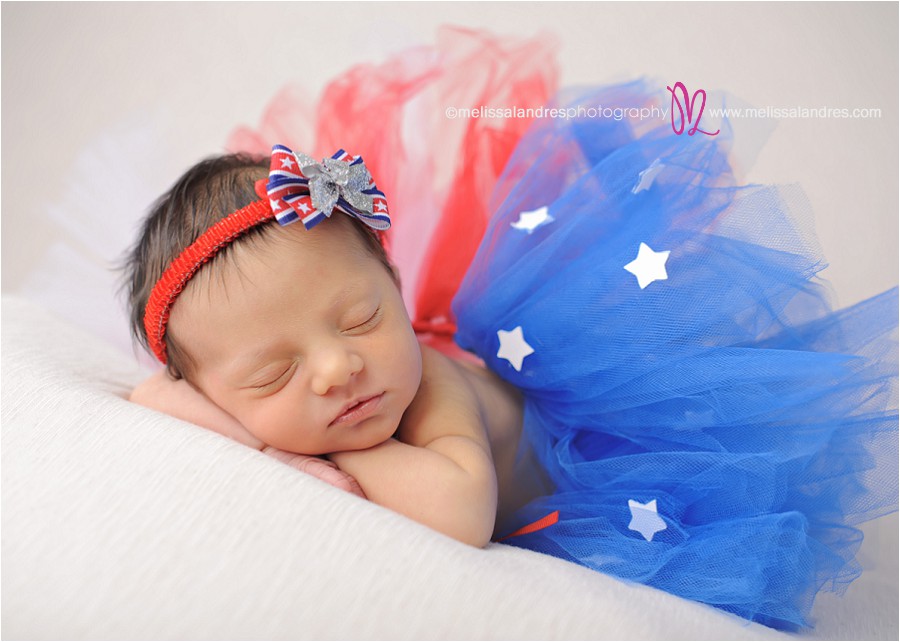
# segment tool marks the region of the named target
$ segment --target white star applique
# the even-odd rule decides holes
[[[507,359],[512,366],[520,372],[524,358],[533,353],[534,349],[525,341],[521,326],[518,326],[511,331],[499,330],[497,334],[500,342],[500,348],[497,354],[499,358]]]
[[[632,189],[632,193],[636,194],[641,191],[648,190],[651,186],[656,176],[661,172],[665,165],[661,163],[659,158],[657,158],[644,170],[639,175],[639,180]]]
[[[531,211],[524,211],[520,212],[518,220],[510,224],[513,228],[526,231],[529,235],[538,227],[553,221],[553,217],[549,216],[547,206],[542,207]]]
[[[645,504],[629,499],[628,504],[632,517],[628,529],[640,532],[647,542],[652,541],[654,535],[658,532],[667,528],[666,524],[659,516],[657,510],[657,500],[655,499]]]
[[[270,205],[272,211],[277,213],[281,206],[279,202],[275,200],[269,199]]]
[[[294,164],[295,162],[291,157],[287,156],[286,156],[281,159],[282,167],[283,168],[287,167],[289,169],[293,169]]]
[[[638,257],[623,268],[636,276],[641,289],[643,289],[656,280],[667,280],[668,276],[665,268],[665,264],[671,251],[664,251],[656,252],[644,243],[640,242]]]
[[[382,202],[380,201],[376,204],[375,208],[380,211],[383,211],[387,209],[386,205]]]
[[[309,206],[304,202],[301,202],[297,207],[301,210],[302,210],[304,214],[307,214],[310,210]]]

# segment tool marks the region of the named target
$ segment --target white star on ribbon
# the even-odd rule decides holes
[[[525,341],[521,326],[518,326],[511,331],[500,330],[497,332],[500,343],[500,348],[497,354],[499,358],[507,359],[512,366],[518,371],[521,371],[522,363],[525,357],[535,352],[534,349]]]
[[[378,202],[375,207],[377,209],[380,211],[383,211],[387,209],[386,205],[382,202]]]
[[[641,191],[648,190],[651,186],[656,176],[661,172],[665,165],[661,163],[659,158],[657,158],[644,170],[639,175],[639,180],[632,189],[632,193],[636,194]]]
[[[277,213],[281,206],[279,202],[275,200],[269,199],[270,206],[273,212],[273,213]]]
[[[553,217],[549,216],[547,206],[542,207],[531,211],[524,211],[520,212],[518,220],[510,224],[513,228],[526,231],[529,235],[538,227],[553,221]]]
[[[665,264],[671,251],[665,251],[655,252],[648,246],[641,241],[637,258],[624,266],[624,269],[632,273],[637,277],[640,288],[643,289],[656,280],[666,280],[668,276],[665,268]]]
[[[666,524],[659,516],[657,510],[657,500],[655,499],[645,504],[629,499],[628,504],[632,517],[628,529],[640,532],[647,542],[652,541],[654,535],[658,532],[667,528]]]
[[[281,159],[282,167],[282,168],[286,167],[289,169],[293,169],[295,162],[291,157],[287,156],[286,156]]]
[[[301,202],[298,206],[298,208],[302,210],[304,214],[307,214],[310,210],[309,206],[304,202]]]

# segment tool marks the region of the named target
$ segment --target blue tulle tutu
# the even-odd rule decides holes
[[[525,393],[525,420],[521,452],[532,452],[546,472],[553,491],[518,510],[509,522],[511,530],[558,511],[556,524],[503,541],[559,557],[617,577],[640,582],[780,629],[793,630],[810,625],[809,613],[818,590],[842,591],[861,571],[854,557],[863,535],[852,526],[897,509],[897,288],[841,311],[832,311],[827,285],[816,277],[825,266],[812,235],[802,227],[810,221],[808,204],[799,188],[738,184],[737,169],[753,155],[727,119],[704,119],[701,128],[719,135],[676,135],[669,120],[626,118],[539,119],[517,147],[494,193],[492,221],[452,306],[458,322],[456,341]],[[561,96],[558,106],[669,106],[667,92],[642,80]],[[712,94],[706,108],[729,105],[727,97]]]

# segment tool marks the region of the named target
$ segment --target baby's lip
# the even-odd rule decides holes
[[[346,412],[355,406],[362,404],[384,394],[383,391],[379,393],[371,394],[356,397],[351,401],[345,404],[337,414],[333,418],[329,424],[329,427],[333,426]]]

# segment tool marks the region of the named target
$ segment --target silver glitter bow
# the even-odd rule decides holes
[[[306,154],[294,152],[302,174],[309,179],[309,190],[312,203],[316,209],[327,214],[332,212],[339,198],[346,200],[353,208],[371,214],[373,210],[373,200],[372,195],[361,193],[371,186],[372,178],[364,163],[360,162],[352,165],[344,161],[328,158],[319,163]]]

